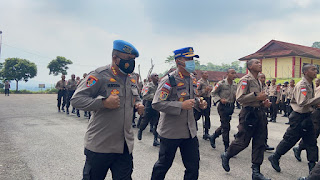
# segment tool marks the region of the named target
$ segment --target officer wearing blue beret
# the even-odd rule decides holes
[[[156,91],[153,99],[152,106],[155,110],[161,112],[157,130],[160,137],[160,143],[159,158],[153,167],[152,180],[163,180],[166,174],[173,162],[177,149],[180,148],[180,150],[183,162],[186,169],[184,179],[193,180],[198,179],[199,163],[199,146],[196,129],[196,124],[193,113],[193,107],[198,108],[205,109],[207,105],[206,100],[196,100],[197,90],[197,81],[192,75],[195,69],[194,57],[199,58],[199,56],[194,54],[194,51],[192,47],[188,47],[180,49],[174,51],[177,69],[161,80]]]
[[[101,67],[89,73],[83,81],[81,81],[71,100],[71,105],[77,109],[94,112],[89,121],[88,128],[85,137],[85,148],[84,152],[86,156],[86,160],[83,172],[83,180],[104,180],[109,169],[111,170],[113,179],[131,179],[133,168],[132,154],[134,139],[134,134],[131,128],[131,124],[133,115],[133,108],[136,108],[139,114],[143,114],[144,108],[140,99],[135,75],[131,74],[135,67],[135,58],[139,56],[137,49],[131,44],[125,41],[120,40],[116,40],[113,45],[112,58],[112,64]]]

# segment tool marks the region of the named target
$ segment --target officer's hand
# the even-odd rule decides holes
[[[220,101],[222,104],[226,104],[227,102],[227,100],[223,98],[224,99],[220,99]]]
[[[265,101],[263,101],[264,108],[265,107],[269,108],[271,105],[272,103],[268,100],[270,99],[266,99]]]
[[[267,95],[263,92],[261,92],[257,95],[256,99],[257,97],[257,100],[263,101],[267,99]]]
[[[119,96],[115,94],[111,94],[107,99],[103,100],[103,104],[105,108],[111,109],[115,109],[120,107],[120,100]]]
[[[194,107],[195,101],[194,99],[188,99],[190,100],[183,101],[182,105],[182,109],[186,110],[190,110]]]
[[[139,103],[140,104],[136,104],[135,107],[137,110],[139,115],[142,115],[144,112],[144,105],[143,105]]]
[[[204,100],[200,100],[200,101],[199,105],[200,109],[206,109],[207,107],[207,102]]]

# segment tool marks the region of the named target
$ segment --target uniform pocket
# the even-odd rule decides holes
[[[133,88],[131,89],[132,93],[132,103],[131,103],[133,107],[135,105],[137,98],[138,100],[139,93],[137,89],[138,88]]]

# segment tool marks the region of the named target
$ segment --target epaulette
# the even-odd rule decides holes
[[[97,73],[101,73],[103,71],[107,70],[109,68],[107,66],[103,66],[101,67],[100,67],[95,70]]]
[[[171,87],[173,87],[177,86],[176,81],[173,75],[168,74],[168,77]]]

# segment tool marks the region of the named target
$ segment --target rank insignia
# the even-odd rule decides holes
[[[98,79],[95,77],[96,76],[90,75],[86,83],[86,86],[89,87],[90,87],[97,83]]]
[[[184,77],[180,71],[179,73],[178,73],[181,79],[185,78]]]
[[[200,85],[200,82],[197,82],[197,87],[201,86]]]
[[[188,93],[184,92],[183,92],[179,95],[184,96]]]
[[[111,68],[114,75],[117,75],[117,73],[114,67],[112,66]]]
[[[301,92],[305,97],[307,95],[307,91],[306,88],[301,88]]]
[[[113,78],[110,78],[109,81],[111,82],[115,82],[117,81]]]
[[[178,99],[180,100],[178,101],[183,102],[184,101],[184,97],[182,97]]]
[[[183,86],[185,84],[182,82],[180,82],[176,85],[179,87]]]
[[[117,89],[113,89],[111,92],[112,95],[118,95],[119,93],[119,91]]]
[[[215,86],[215,91],[219,86],[218,82]]]
[[[159,97],[160,100],[166,100],[168,97],[168,93],[164,91],[161,91]]]
[[[134,79],[129,80],[133,83],[136,83],[136,80]]]
[[[197,84],[197,82],[195,78],[193,80],[193,84]]]
[[[243,81],[242,84],[242,89],[245,89],[246,85],[247,87],[247,82],[245,81]]]

